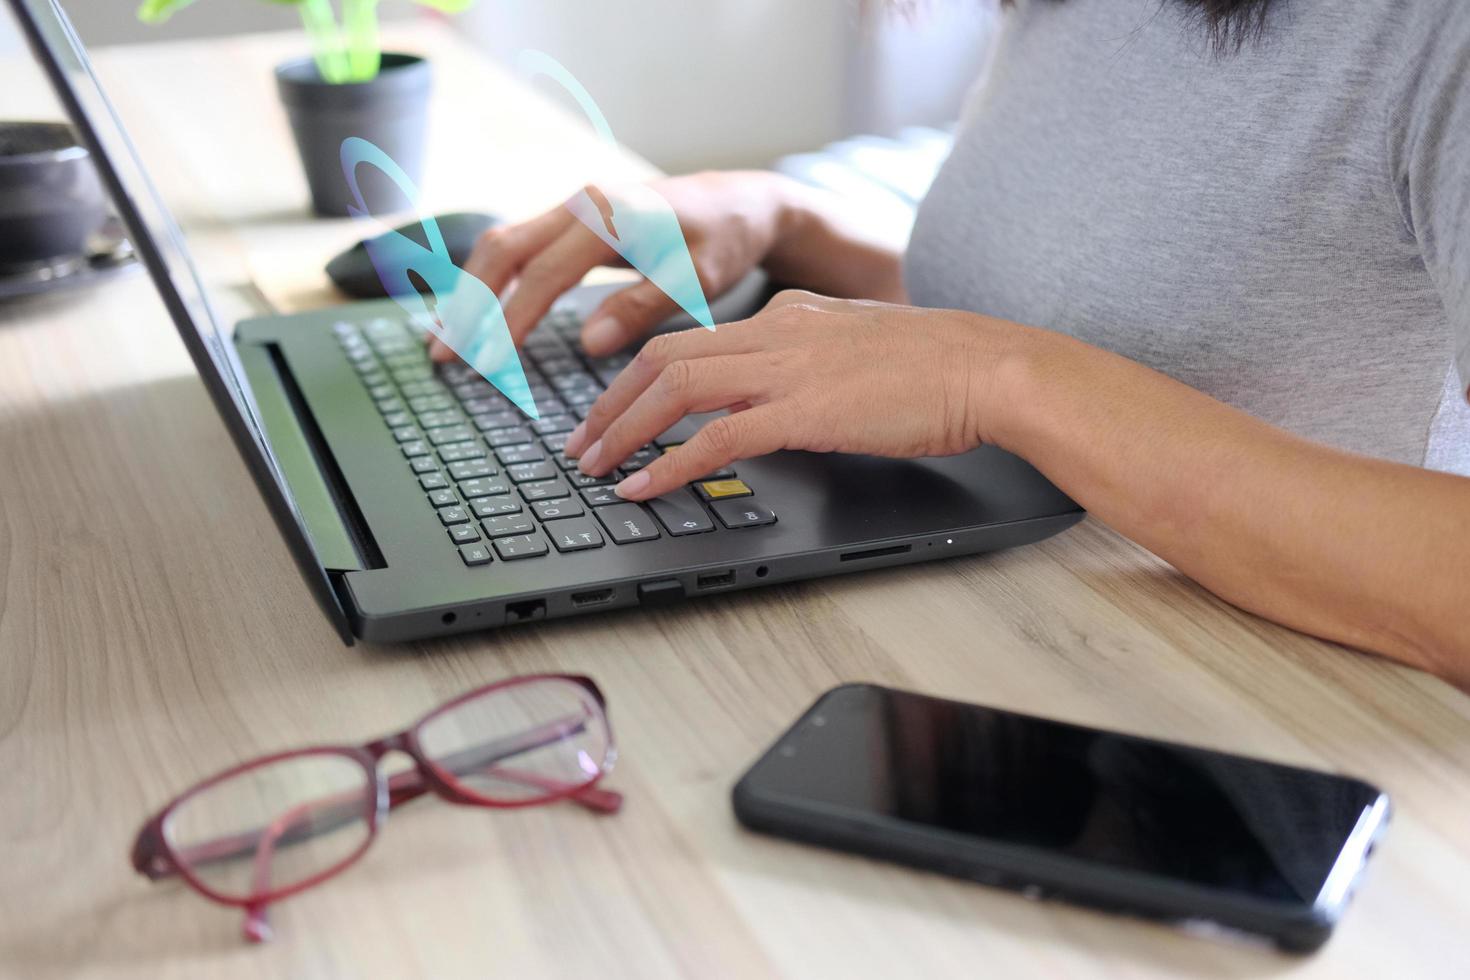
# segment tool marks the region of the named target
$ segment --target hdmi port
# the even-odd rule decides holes
[[[614,596],[614,588],[601,589],[571,594],[571,600],[574,606],[587,606],[603,604],[612,600]]]
[[[696,581],[696,589],[703,590],[721,588],[734,585],[736,576],[733,569],[721,572],[698,575]]]

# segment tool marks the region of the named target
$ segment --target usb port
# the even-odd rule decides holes
[[[697,575],[696,586],[698,590],[707,590],[728,587],[735,584],[735,573],[733,569],[721,572]]]
[[[581,592],[572,594],[571,599],[574,606],[582,607],[602,604],[611,601],[614,596],[614,589],[610,588],[601,589]]]

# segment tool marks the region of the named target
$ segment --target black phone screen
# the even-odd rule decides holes
[[[1380,802],[1381,792],[1359,780],[876,687],[848,686],[827,694],[753,772],[764,795],[876,816],[1267,899],[1310,904],[1319,896],[1347,841]]]

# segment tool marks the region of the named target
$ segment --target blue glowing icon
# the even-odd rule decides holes
[[[674,209],[657,192],[643,184],[619,188],[614,195],[591,194],[585,189],[567,201],[565,206],[581,223],[696,320],[710,330],[716,329]],[[613,148],[618,147],[608,123],[589,93],[564,66],[543,52],[526,49],[518,57],[519,68],[528,75],[546,75],[562,86],[576,101],[602,141]]]
[[[360,190],[357,174],[359,165],[373,166],[394,182],[411,205],[424,231],[427,248],[396,231],[367,241],[366,248],[385,290],[415,321],[425,324],[430,331],[531,418],[540,417],[499,301],[494,292],[476,277],[463,272],[451,259],[436,221],[419,210],[417,188],[405,172],[381,149],[365,139],[350,137],[341,144],[341,164],[356,205],[348,208],[355,219],[372,217]],[[413,276],[429,286],[435,306],[415,287]]]

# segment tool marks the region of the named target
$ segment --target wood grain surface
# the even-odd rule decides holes
[[[0,306],[0,774],[0,975],[7,977],[1156,977],[1456,977],[1470,962],[1470,698],[1427,676],[1283,630],[1224,604],[1094,521],[1031,548],[403,647],[342,647],[309,598],[145,275],[108,285]],[[820,691],[853,679],[873,681],[1363,776],[1391,792],[1398,814],[1339,933],[1318,956],[1298,959],[747,834],[732,819],[728,792],[741,771]],[[151,884],[132,873],[126,854],[141,819],[193,780],[253,754],[301,744],[355,742],[398,728],[435,703],[482,681],[535,670],[585,671],[606,689],[622,758],[609,782],[628,796],[623,813],[598,818],[571,806],[490,813],[428,799],[395,812],[371,854],[331,883],[275,908],[276,943],[255,949],[240,943],[239,917],[173,884]],[[97,59],[159,182],[178,205],[226,314],[328,301],[320,263],[363,230],[349,222],[313,222],[267,69],[296,48],[295,38],[259,38],[106,51]],[[588,179],[652,174],[636,157],[605,153],[574,120],[437,29],[409,29],[395,43],[434,54],[438,82],[426,206],[528,214],[556,203]],[[45,114],[43,86],[17,62],[3,65],[0,117]]]

